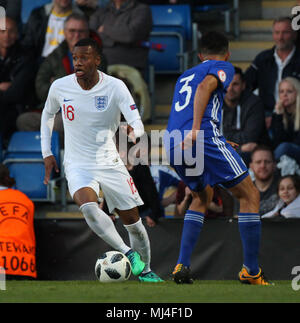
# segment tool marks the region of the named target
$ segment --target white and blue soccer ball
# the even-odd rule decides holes
[[[127,257],[123,253],[116,251],[108,251],[98,258],[95,265],[95,272],[97,279],[101,282],[122,282],[128,280],[131,274],[131,265]]]

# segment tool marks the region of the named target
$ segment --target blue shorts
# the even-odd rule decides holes
[[[174,147],[169,153],[169,160],[170,164],[175,170],[184,183],[193,191],[201,191],[208,185],[212,186],[219,184],[227,188],[232,187],[236,185],[249,175],[247,167],[238,153],[234,150],[230,144],[228,144],[223,136],[219,136],[217,137],[205,137],[204,142],[204,147],[202,156],[197,156],[195,150],[196,143],[194,144],[192,157],[203,158],[203,171],[195,176],[191,175],[187,175],[188,170],[195,168],[195,165],[188,165],[185,161],[184,157],[185,151],[178,146],[174,149]],[[182,161],[180,165],[178,165],[178,151],[182,156]]]

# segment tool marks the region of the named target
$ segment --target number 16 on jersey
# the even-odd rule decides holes
[[[63,104],[63,110],[64,118],[69,120],[72,121],[74,120],[74,107],[70,105],[66,106],[67,105]]]

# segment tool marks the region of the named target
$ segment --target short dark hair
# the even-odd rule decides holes
[[[261,145],[257,145],[251,153],[251,162],[253,159],[253,155],[258,151],[267,151],[271,154],[273,162],[275,162],[275,158],[273,149],[269,146],[268,145],[260,144]]]
[[[83,14],[75,12],[74,12],[70,14],[66,19],[64,23],[64,28],[68,22],[73,19],[78,21],[82,21],[82,22],[86,23],[88,29],[89,25],[89,23],[87,17]]]
[[[74,47],[80,47],[87,46],[91,46],[100,57],[101,54],[101,50],[98,43],[93,39],[91,38],[83,38],[76,43]]]
[[[283,22],[287,22],[291,24],[292,22],[292,17],[286,16],[280,16],[282,17],[278,17],[273,20],[273,26],[277,23]]]
[[[224,55],[228,52],[229,44],[227,37],[223,34],[223,33],[215,31],[211,31],[206,33],[201,37],[199,44],[199,51],[204,54],[217,55]]]
[[[245,80],[245,76],[241,68],[240,68],[236,66],[234,66],[235,74],[239,74],[241,78],[242,82],[243,81]]]

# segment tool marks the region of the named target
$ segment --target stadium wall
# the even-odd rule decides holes
[[[37,250],[37,271],[39,280],[95,280],[94,267],[97,257],[111,248],[93,233],[88,227],[84,219],[35,219],[35,226]],[[192,257],[192,274],[195,279],[206,280],[235,280],[242,264],[242,251],[237,220],[227,219],[207,219]],[[269,280],[289,280],[293,278],[291,274],[293,266],[300,266],[300,220],[262,220],[262,237],[260,255],[260,263]],[[152,228],[147,227],[152,249],[152,268],[165,279],[170,279],[170,274],[177,260],[179,249],[183,219],[162,219],[160,224]],[[119,220],[116,225],[123,239],[128,243],[127,233]]]

